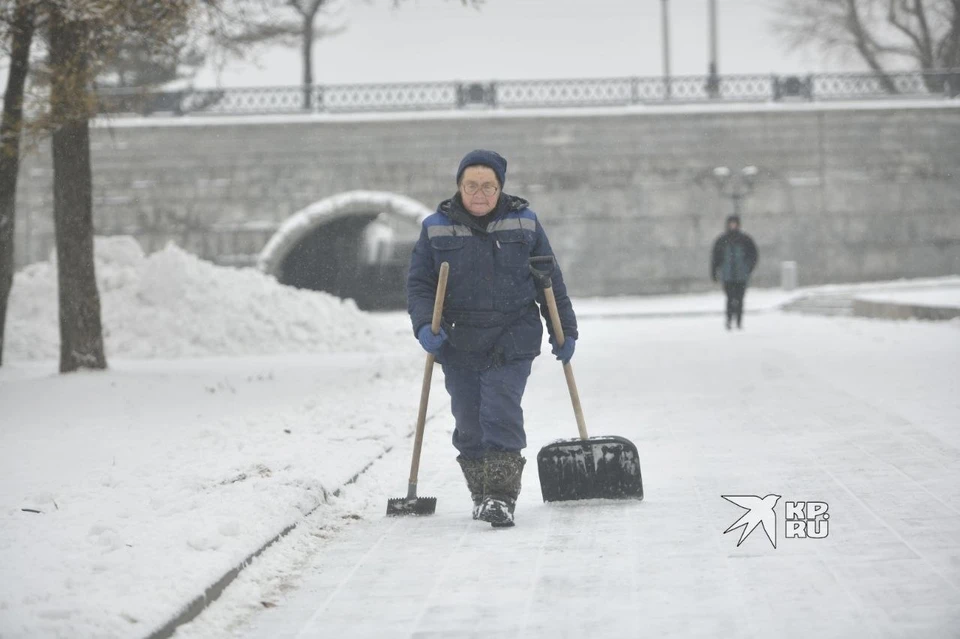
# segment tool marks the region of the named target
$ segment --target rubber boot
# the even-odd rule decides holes
[[[491,523],[493,527],[506,527],[513,526],[516,501],[520,493],[522,472],[526,461],[519,452],[489,451],[484,458],[484,496],[477,519]]]
[[[472,517],[474,520],[478,519],[479,512],[483,501],[484,473],[484,461],[481,459],[471,459],[465,458],[461,455],[456,458],[461,467],[473,502]]]

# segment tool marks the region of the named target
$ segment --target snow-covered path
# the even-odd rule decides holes
[[[438,496],[438,510],[432,518],[383,518],[386,498],[403,494],[410,446],[398,446],[341,497],[360,509],[361,521],[297,558],[297,533],[284,548],[265,555],[197,621],[181,629],[176,636],[299,637],[660,637],[956,637],[960,632],[960,428],[960,325],[801,317],[776,314],[749,317],[746,332],[726,334],[717,318],[585,320],[575,366],[591,434],[618,434],[633,439],[642,453],[645,501],[541,504],[534,455],[545,442],[576,433],[561,372],[554,360],[539,359],[525,399],[530,447],[515,529],[497,530],[470,520],[467,495],[449,443],[450,418],[438,418],[429,423],[420,494]],[[722,534],[744,511],[720,495],[779,495],[775,550],[759,528],[737,547],[738,531]],[[784,508],[786,501],[820,501],[829,504],[829,535],[822,539],[785,539]],[[439,372],[433,402],[447,402]]]

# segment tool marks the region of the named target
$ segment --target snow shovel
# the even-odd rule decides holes
[[[417,420],[415,437],[407,497],[389,499],[386,512],[387,516],[414,515],[434,515],[437,501],[435,497],[417,497],[417,488],[419,465],[433,370],[436,356],[427,353],[424,371],[419,410]],[[441,265],[432,318],[431,328],[435,336],[439,332],[450,264],[444,261]]]
[[[571,364],[567,362],[563,367],[580,435],[579,439],[559,440],[545,446],[538,452],[537,459],[543,502],[591,499],[644,499],[637,447],[627,439],[618,436],[588,437],[585,421]],[[557,346],[562,346],[565,339],[553,290],[551,277],[555,268],[554,256],[530,258],[530,269],[542,288],[545,296]]]

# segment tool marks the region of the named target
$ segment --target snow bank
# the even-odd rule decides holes
[[[960,308],[960,286],[955,287],[926,290],[891,291],[857,295],[857,299],[873,302],[941,308]]]
[[[379,353],[359,352],[163,360],[118,360],[105,372],[49,375],[49,364],[13,363],[12,379],[0,383],[0,637],[7,639],[143,639],[272,537],[316,507],[375,458],[396,445],[409,462],[409,435],[416,413],[423,356],[417,341],[407,334]],[[405,491],[406,477],[401,470],[376,497]],[[323,508],[311,520],[333,523],[348,513]],[[431,411],[447,409],[439,401]]]
[[[101,301],[107,356],[136,358],[230,356],[306,351],[377,350],[373,337],[376,326],[370,316],[358,310],[353,300],[342,300],[328,294],[291,288],[254,269],[223,267],[206,262],[172,244],[146,257],[133,237],[96,237],[95,252],[97,278]],[[58,357],[59,345],[56,265],[54,255],[49,261],[28,266],[15,275],[8,313],[6,354],[12,359],[46,359]]]

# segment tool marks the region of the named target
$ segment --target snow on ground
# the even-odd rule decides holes
[[[185,637],[386,636],[487,634],[491,617],[503,633],[527,636],[672,635],[807,636],[813,627],[825,636],[949,636],[960,624],[960,435],[960,386],[955,372],[960,350],[960,325],[800,317],[774,312],[776,292],[751,291],[745,331],[729,334],[716,315],[703,315],[720,297],[658,298],[580,302],[583,325],[575,366],[591,432],[629,436],[641,449],[647,495],[643,504],[541,505],[534,464],[528,465],[515,531],[496,531],[471,521],[449,437],[452,426],[439,368],[435,377],[420,493],[439,496],[438,514],[433,518],[385,520],[385,499],[404,494],[423,357],[402,313],[368,316],[344,304],[327,309],[371,331],[364,340],[318,333],[318,348],[342,352],[230,357],[112,358],[110,371],[56,376],[54,362],[17,360],[0,371],[0,637],[142,637],[171,618],[192,598],[291,522],[304,523],[254,562],[214,606],[176,635]],[[782,540],[775,551],[758,531],[740,547],[723,531],[740,513],[719,495],[768,493],[830,502],[832,531],[828,540]],[[553,359],[538,359],[525,401],[531,457],[547,441],[576,433],[562,376]],[[191,296],[191,268],[231,279],[239,272],[198,264],[174,253],[158,281],[179,282],[166,302]],[[142,277],[149,259],[128,255],[124,272],[117,246],[109,260],[114,293]],[[223,288],[249,286],[252,300],[271,287],[249,272],[243,285],[214,279]],[[217,323],[202,323],[194,354],[225,329]],[[338,498],[330,494],[377,457],[374,466]],[[280,313],[263,319],[267,336]],[[291,343],[272,336],[266,341],[284,349]],[[669,311],[694,317],[656,317]]]
[[[750,287],[746,295],[746,307],[753,313],[774,311],[791,302],[807,296],[838,296],[889,300],[906,299],[954,300],[960,288],[960,275],[943,277],[908,279],[892,281],[821,285],[804,287],[789,291],[777,288],[764,288]],[[716,290],[705,293],[681,295],[625,296],[602,298],[579,298],[575,300],[578,317],[616,317],[635,316],[642,317],[692,315],[707,315],[721,313],[726,301],[721,288],[718,284]]]
[[[35,264],[16,274],[7,324],[7,359],[0,373],[0,567],[0,635],[4,637],[113,637],[146,635],[268,539],[325,500],[342,484],[410,433],[409,395],[417,392],[421,353],[405,324],[374,317],[331,295],[288,288],[255,270],[217,267],[171,246],[147,257],[131,238],[98,238],[96,256],[109,370],[55,376],[58,347],[55,263]]]
[[[110,371],[53,377],[50,365],[14,365],[0,386],[0,434],[0,637],[144,637],[258,547],[318,504],[376,457],[406,438],[411,428],[410,399],[417,392],[422,364],[414,345],[381,354],[357,353],[157,361],[116,360]]]
[[[960,287],[960,274],[940,277],[902,279],[889,281],[819,285],[800,289],[802,293],[819,294],[841,294],[852,295],[871,294],[875,292],[894,292],[918,290],[932,291],[939,290],[946,292],[953,288]]]
[[[636,316],[641,317],[689,315],[714,315],[722,312],[725,307],[725,296],[718,284],[717,290],[705,293],[682,295],[626,296],[603,298],[580,298],[574,300],[578,317],[591,318]],[[813,289],[805,289],[801,291],[786,291],[774,289],[750,288],[745,298],[748,307],[752,313],[773,311],[807,293]]]
[[[858,294],[856,298],[868,301],[905,305],[947,308],[960,308],[960,286],[952,288],[939,288],[932,290],[915,290],[879,292],[867,294]]]
[[[576,432],[560,368],[548,358],[538,360],[524,401],[529,435],[528,460],[515,529],[496,531],[469,518],[469,499],[449,444],[451,418],[439,415],[427,429],[420,494],[438,496],[437,514],[426,518],[384,518],[385,499],[401,494],[410,447],[404,446],[384,457],[337,501],[335,507],[363,518],[338,534],[322,520],[310,522],[255,562],[202,617],[178,631],[177,638],[386,637],[581,637],[955,637],[960,624],[960,454],[960,381],[954,373],[960,354],[958,325],[768,314],[748,316],[744,333],[726,333],[717,317],[584,320],[574,365],[591,433],[624,435],[637,444],[643,464],[645,501],[541,504],[533,456],[541,445]],[[759,529],[737,547],[738,532],[722,534],[743,512],[720,495],[767,495],[780,495],[776,550]],[[829,533],[826,539],[785,539],[783,513],[785,500],[829,503]]]
[[[376,326],[355,304],[321,292],[303,291],[279,284],[275,279],[251,268],[221,267],[202,260],[172,244],[148,257],[132,237],[96,238],[96,272],[101,299],[105,344],[108,359],[114,356],[137,358],[267,354],[304,351],[319,352],[338,350],[377,350],[380,345],[374,337]],[[59,351],[56,263],[52,257],[49,261],[28,266],[16,273],[9,303],[5,356],[13,360],[57,358]]]

